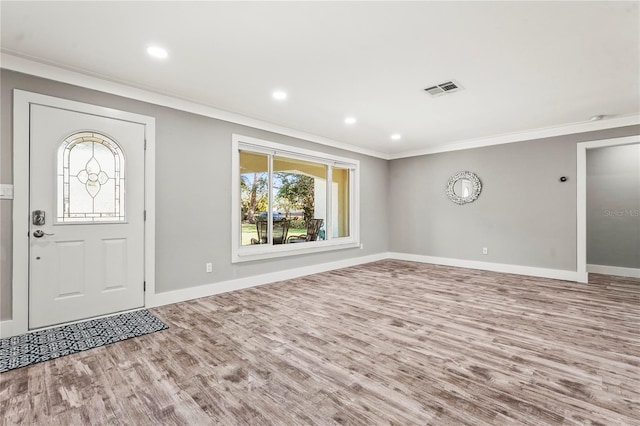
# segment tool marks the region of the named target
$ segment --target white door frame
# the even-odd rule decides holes
[[[578,143],[577,146],[577,266],[578,282],[588,283],[587,258],[587,250],[586,243],[587,235],[586,212],[586,194],[587,186],[586,153],[588,149],[635,144],[640,143],[640,134],[632,136]]]
[[[29,198],[29,181],[30,177],[29,162],[30,104],[37,104],[102,116],[141,124],[145,126],[146,149],[145,154],[145,177],[144,202],[146,213],[146,220],[144,224],[144,274],[146,286],[144,305],[147,306],[151,304],[149,297],[155,294],[155,118],[108,108],[15,89],[13,111],[13,168],[14,188],[13,211],[13,269],[12,292],[12,321],[2,321],[1,338],[28,332],[29,286],[29,217],[30,213]]]

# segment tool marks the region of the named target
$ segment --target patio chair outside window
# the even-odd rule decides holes
[[[272,240],[274,245],[287,243],[287,237],[289,226],[289,221],[286,219],[275,219],[273,223],[273,236]],[[251,241],[252,244],[267,244],[268,221],[264,220],[257,220],[256,225],[258,239],[252,238]]]
[[[295,236],[290,236],[287,241],[290,243],[307,242],[312,241],[317,241],[319,233],[325,219],[311,219],[306,222],[306,234]]]

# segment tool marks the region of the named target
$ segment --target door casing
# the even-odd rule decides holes
[[[587,150],[591,149],[636,144],[640,143],[640,135],[631,136],[577,143],[576,147],[577,153],[577,210],[577,271],[580,282],[588,283],[587,258],[587,227],[586,216],[587,202],[586,198],[587,188],[587,167],[586,162]]]
[[[0,337],[7,337],[28,332],[29,286],[29,218],[30,214],[29,197],[29,141],[30,104],[36,104],[49,106],[143,124],[145,128],[145,178],[144,201],[146,213],[144,247],[144,273],[146,288],[144,299],[145,306],[152,306],[155,293],[155,118],[147,116],[26,91],[14,89],[13,117],[14,135],[13,146],[14,150],[13,161],[14,189],[13,212],[13,268],[12,291],[12,320],[2,322]]]

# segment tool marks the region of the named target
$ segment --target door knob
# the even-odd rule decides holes
[[[33,232],[33,236],[36,238],[41,238],[46,235],[49,236],[56,235],[52,233],[46,233],[41,230],[37,230]]]

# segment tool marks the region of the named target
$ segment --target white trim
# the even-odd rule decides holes
[[[636,278],[640,278],[640,268],[632,268],[612,266],[601,265],[587,264],[587,272],[592,273],[625,277]]]
[[[601,130],[640,124],[640,115],[636,114],[631,114],[593,122],[576,123],[571,124],[500,135],[455,142],[449,144],[436,146],[412,151],[407,151],[389,155],[388,159],[392,160],[397,159],[439,153],[463,150],[518,142],[522,142],[545,138],[574,134]]]
[[[145,123],[145,146],[146,148],[145,157],[145,242],[144,252],[145,307],[149,305],[155,294],[155,275],[156,243],[155,237],[156,223],[156,210],[155,206],[156,182],[156,137],[155,118],[151,117],[145,117],[149,120]]]
[[[147,212],[147,219],[145,223],[145,255],[144,264],[147,289],[145,296],[145,305],[149,304],[149,295],[155,291],[155,127],[155,118],[104,107],[97,106],[40,94],[14,89],[13,120],[14,136],[13,140],[14,192],[13,217],[13,243],[12,322],[10,328],[12,335],[26,333],[28,329],[28,265],[29,241],[27,236],[29,229],[29,152],[30,104],[37,104],[97,115],[141,124],[145,126],[145,135],[147,142],[147,150],[145,154],[145,208]]]
[[[74,71],[5,53],[0,53],[0,63],[2,68],[103,92],[188,112],[199,115],[284,135],[382,159],[390,160],[467,149],[580,133],[640,124],[640,115],[636,114],[620,116],[593,122],[576,123],[493,136],[459,141],[422,149],[402,152],[394,154],[372,150],[351,144],[304,132],[208,106],[196,102],[133,87],[129,85],[108,80],[103,77],[92,76],[80,71]]]
[[[29,242],[27,235],[29,230],[29,141],[29,117],[30,99],[27,92],[14,90],[13,121],[13,178],[14,190],[13,213],[13,241],[12,302],[12,335],[26,333],[28,329],[28,264]]]
[[[294,158],[302,160],[312,161],[323,164],[330,165],[337,165],[343,167],[358,167],[361,161],[341,156],[329,154],[322,152],[297,147],[290,145],[279,143],[257,138],[246,136],[239,134],[232,134],[232,141],[234,145],[242,145],[253,151],[268,154],[282,154]]]
[[[78,324],[94,320],[108,317],[121,314],[143,310],[148,308],[146,307],[140,307],[142,308],[137,308],[110,313],[89,318],[82,319],[62,324],[56,324],[49,326],[28,330],[26,333],[31,333],[63,326],[68,325],[74,324]],[[8,320],[4,321],[0,321],[0,338],[10,337],[22,334],[25,334],[25,332],[13,332],[13,327],[12,320]]]
[[[389,254],[392,259],[442,265],[466,268],[521,275],[582,282],[580,274],[575,271],[562,270],[527,266],[486,262],[460,259],[437,257],[393,252]]]
[[[577,158],[576,185],[576,197],[577,201],[576,220],[576,264],[577,272],[585,276],[588,283],[588,277],[586,269],[586,149],[580,143],[576,145]]]
[[[590,149],[631,144],[640,143],[640,134],[632,136],[578,143],[576,146],[577,162],[577,173],[576,177],[577,193],[577,236],[576,240],[577,256],[577,271],[583,278],[585,283],[588,281],[587,260],[587,248],[586,243],[587,235],[586,212],[586,192],[587,188],[586,177],[586,151]]]
[[[535,267],[446,258],[394,252],[384,252],[376,254],[314,265],[219,282],[156,294],[146,300],[146,308],[156,307],[243,289],[329,271],[387,259],[392,259],[490,271],[501,273],[506,273],[571,281],[586,282],[578,272]],[[605,273],[603,269],[591,271],[591,268],[606,268],[606,274],[613,275],[627,276],[617,272],[640,274],[640,269],[608,267],[597,265],[589,265],[589,272],[600,273]],[[14,335],[21,334],[25,331],[14,331],[12,320],[0,321],[0,338],[8,337]]]
[[[325,210],[326,214],[324,223],[325,225],[325,238],[328,240],[333,237],[334,224],[333,223],[333,171],[331,166],[326,168],[327,171],[325,185]],[[349,229],[353,229],[352,223],[350,221]],[[352,183],[350,180],[349,184],[351,189]],[[350,211],[350,220],[353,215]],[[315,198],[315,192],[314,195]]]
[[[383,252],[377,254],[308,266],[259,275],[213,283],[200,286],[166,292],[157,294],[151,307],[165,305],[237,290],[263,285],[328,271],[383,260],[389,257],[388,253]]]
[[[166,95],[143,89],[133,87],[129,85],[106,80],[104,77],[94,77],[82,72],[65,69],[5,53],[0,53],[0,61],[2,68],[36,76],[107,93],[171,108],[203,116],[221,120],[317,143],[328,146],[383,159],[389,159],[388,154],[368,149],[316,135],[292,129],[286,127],[208,106],[192,101]]]
[[[351,238],[335,238],[332,240],[316,241],[307,243],[305,242],[293,244],[284,244],[274,245],[264,244],[252,246],[246,246],[238,247],[232,255],[232,263],[236,263],[259,260],[272,259],[297,255],[318,253],[343,249],[360,248],[360,243]]]
[[[13,320],[3,320],[5,321],[0,321],[0,338],[5,338],[21,334],[23,333],[18,332],[14,332],[14,329]]]
[[[356,248],[360,246],[359,233],[359,175],[360,161],[356,160],[309,150],[232,133],[232,184],[231,217],[232,263],[269,259],[302,254],[307,254],[341,249]],[[272,155],[280,154],[293,158],[300,158],[329,166],[337,164],[341,167],[348,167],[352,171],[350,178],[349,204],[350,236],[338,238],[332,238],[330,215],[331,210],[327,211],[326,227],[328,240],[291,244],[273,245],[269,244],[241,246],[241,235],[240,184],[239,180],[240,170],[239,150],[244,148],[256,152]],[[273,204],[272,191],[269,191],[269,217],[270,219]],[[327,191],[327,209],[331,208],[331,191]],[[272,156],[269,165],[269,178],[272,179]],[[269,235],[271,235],[271,221],[269,221]],[[330,172],[326,180],[329,182]],[[270,189],[272,185],[271,179],[269,185]]]
[[[149,295],[146,300],[145,308],[156,307],[190,300],[243,289],[263,285],[314,274],[382,260],[389,258],[389,253],[384,252],[376,254],[336,261],[264,274],[224,281],[172,291]],[[29,332],[19,327],[15,327],[12,320],[0,321],[0,339]]]

